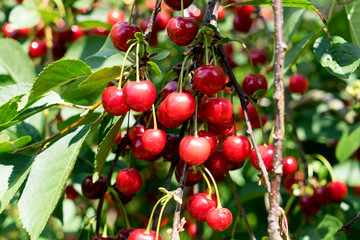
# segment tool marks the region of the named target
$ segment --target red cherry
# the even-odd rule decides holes
[[[197,193],[190,198],[187,206],[190,214],[195,220],[201,222],[205,222],[208,211],[212,209],[212,208],[216,208],[217,204],[216,199],[209,197],[207,193]]]
[[[252,21],[252,19],[248,17],[244,17],[237,15],[235,15],[233,21],[233,25],[234,29],[240,32],[247,33],[248,33],[251,27],[253,19]]]
[[[267,59],[266,52],[263,50],[257,50],[251,49],[253,50],[249,50],[249,54],[252,60],[252,62],[254,66],[258,66],[260,64],[265,64]],[[250,61],[248,58],[248,62],[250,65]]]
[[[219,135],[227,134],[228,133],[232,130],[234,123],[234,116],[232,116],[232,118],[227,122],[221,124],[217,124],[209,122],[208,123],[208,129]]]
[[[226,208],[214,208],[210,210],[209,210],[206,217],[206,220],[208,224],[213,230],[217,232],[221,232],[225,230],[232,224],[232,220],[233,220],[231,212]]]
[[[293,184],[298,183],[298,180],[296,179],[292,176],[286,176],[284,180],[283,181],[283,186],[286,191],[291,194],[292,194],[293,191],[292,186]]]
[[[266,94],[267,90],[267,81],[265,77],[261,74],[248,74],[244,79],[242,83],[242,89],[244,92],[245,93],[255,99],[259,99],[263,97]]]
[[[229,129],[226,133],[225,131],[222,135],[221,133],[221,138],[224,139],[225,139],[230,136],[234,136],[235,130],[233,125],[231,128],[232,129]]]
[[[309,84],[309,83],[308,79],[304,76],[300,74],[292,74],[294,75],[290,76],[289,83],[289,88],[290,92],[294,93],[298,93],[302,94],[307,91]]]
[[[192,165],[198,165],[204,162],[209,158],[211,150],[211,146],[209,142],[205,138],[190,136],[185,136],[181,141],[179,147],[179,153],[184,162],[185,162]]]
[[[44,41],[39,40],[35,40],[30,43],[29,51],[28,55],[32,58],[40,57],[46,53],[47,49],[46,42]]]
[[[107,23],[111,24],[109,25],[114,25],[116,23],[121,21],[125,21],[125,17],[123,12],[119,10],[115,9],[112,9],[107,12],[106,17]]]
[[[101,195],[104,194],[106,185],[106,180],[105,176],[101,175],[100,175],[98,180],[94,183],[93,184],[92,175],[88,175],[82,182],[82,191],[83,195],[90,199],[97,199],[103,196]]]
[[[267,171],[269,172],[270,171],[273,169],[273,162],[274,146],[272,145],[262,146],[264,145],[258,145],[258,149],[263,161]],[[260,169],[256,155],[254,149],[252,149],[250,153],[250,161],[254,168],[255,168],[260,171]]]
[[[204,94],[211,95],[218,93],[223,87],[225,83],[225,74],[221,68],[217,66],[213,65],[206,65],[198,68],[195,72],[193,78],[194,84],[196,88],[197,89],[202,93]]]
[[[96,27],[91,29],[90,29],[86,31],[86,34],[90,36],[94,35],[107,36],[109,36],[107,35],[111,32],[105,28],[101,27]],[[127,46],[126,50],[128,48]]]
[[[74,200],[79,194],[74,188],[72,185],[67,185],[69,186],[66,186],[65,190],[66,196],[68,199]]]
[[[11,23],[7,22],[2,26],[2,30],[3,36],[7,38],[20,39],[28,36],[30,32],[30,28],[16,29]]]
[[[210,98],[206,103],[205,105],[206,117],[209,122],[217,124],[222,124],[227,122],[230,121],[233,116],[233,106],[230,100],[223,98]]]
[[[168,95],[168,96],[165,100],[165,110],[169,117],[177,121],[184,121],[192,116],[195,112],[196,107],[196,103],[195,99],[191,94],[187,93],[179,93],[175,92]]]
[[[124,169],[118,172],[117,176],[116,177],[116,184],[117,188],[122,194],[127,195],[132,195],[138,192],[141,188],[143,184],[143,180],[141,175],[138,170],[131,168],[129,169]]]
[[[236,170],[242,168],[245,162],[243,161],[241,162],[232,162],[232,166],[230,170]]]
[[[161,103],[158,108],[156,112],[157,114],[157,120],[163,125],[167,128],[176,128],[180,126],[183,122],[181,121],[177,121],[169,117],[165,110],[165,102],[161,102]]]
[[[159,94],[160,98],[161,101],[165,100],[168,95],[172,93],[177,91],[178,83],[177,81],[171,81],[167,83],[166,83],[162,90],[161,90]]]
[[[167,12],[159,12],[156,18],[154,26],[155,31],[158,31],[165,30],[171,18],[171,15]]]
[[[72,37],[72,41],[75,41],[81,38],[84,34],[82,27],[77,25],[72,25],[74,26],[71,26]]]
[[[223,21],[225,19],[226,13],[226,12],[222,5],[219,5],[218,14],[218,21]]]
[[[316,187],[314,190],[314,199],[318,204],[323,206],[328,204],[331,203],[331,197],[329,189],[325,186],[319,186],[321,187]]]
[[[113,44],[118,50],[123,51],[127,51],[130,45],[126,42],[130,39],[135,39],[134,33],[139,32],[140,32],[140,30],[136,25],[132,24],[129,25],[127,22],[118,22],[113,25],[113,26],[110,33],[111,40]]]
[[[129,136],[132,141],[136,136],[140,136],[141,137],[144,133],[147,128],[145,126],[141,125],[136,125],[134,126],[130,129]]]
[[[185,228],[187,232],[190,236],[190,237],[195,238],[196,238],[196,234],[197,230],[196,223],[192,222],[189,223],[189,224],[185,224]],[[187,222],[188,223],[188,220],[186,220]]]
[[[56,42],[57,41],[65,43],[66,42],[70,42],[72,39],[73,35],[70,27],[63,19],[60,19],[56,21],[55,26],[52,28],[53,38]]]
[[[304,212],[307,216],[311,216],[315,215],[320,209],[322,207],[318,204],[316,202],[313,196],[307,195],[303,195],[305,196],[301,196],[299,200],[299,204],[300,210]]]
[[[251,121],[255,119],[258,119],[258,116],[256,108],[259,108],[257,105],[255,109],[255,106],[251,103],[250,102],[247,106],[247,110],[249,119]],[[245,119],[243,114],[243,110],[241,105],[239,105],[239,114],[240,118],[244,120]]]
[[[131,109],[138,112],[143,112],[148,109],[154,104],[156,97],[156,89],[153,83],[149,81],[145,80],[143,81],[138,81],[140,82],[133,81],[127,82],[124,86],[123,90],[124,94],[124,99],[126,103],[130,108]]]
[[[165,2],[167,6],[176,11],[177,11],[181,10],[181,0],[164,0],[164,2]],[[185,9],[189,7],[191,5],[194,0],[182,0],[183,2],[183,9]]]
[[[209,154],[213,154],[215,152],[219,145],[219,137],[214,133],[210,131],[208,132],[204,132],[206,131],[202,130],[198,132],[198,136],[201,137],[202,137],[208,140],[211,146],[211,153]]]
[[[193,4],[189,6],[188,9],[190,17],[191,17],[195,18],[199,23],[201,21],[203,17],[203,13],[201,9],[195,5],[193,5]]]
[[[135,230],[136,229],[130,228],[123,228],[125,229],[121,229],[117,234],[115,240],[128,240],[129,236],[131,233],[131,232]]]
[[[246,160],[250,153],[251,147],[249,140],[244,136],[230,136],[225,139],[223,143],[223,150],[225,157],[231,161],[236,162],[242,162]]]
[[[200,121],[205,121],[206,117],[205,105],[206,101],[210,98],[206,95],[205,95],[198,101],[198,105],[197,120]]]
[[[156,232],[152,230],[149,230],[149,233],[146,232],[146,229],[136,229],[130,233],[128,240],[157,240],[161,240],[160,234],[157,239],[156,238]]]
[[[225,53],[225,54],[231,68],[233,68],[237,66],[237,65],[234,60],[233,57],[233,48],[231,44],[230,43],[223,45]]]
[[[336,202],[339,202],[343,200],[346,196],[348,192],[348,190],[347,186],[344,182],[335,180],[334,181],[328,182],[327,187],[330,193],[331,199]]]
[[[59,59],[63,57],[67,49],[67,47],[66,47],[64,42],[53,41],[53,44],[52,51],[55,59]]]
[[[261,125],[260,125],[260,121],[259,118],[255,118],[250,120],[253,130],[254,129],[262,128],[261,127],[262,124],[263,127],[267,121],[267,119],[266,115],[262,114],[260,115],[261,119]]]
[[[164,131],[159,129],[149,129],[145,131],[142,137],[142,144],[144,149],[154,155],[158,154],[162,151],[165,146],[166,142],[166,135]]]
[[[189,166],[187,171],[185,183],[185,186],[192,186],[199,182],[202,178],[202,174],[197,170],[195,171],[192,166]],[[184,161],[180,160],[176,168],[175,175],[177,180],[179,181],[183,173]]]
[[[223,175],[227,173],[232,167],[232,162],[227,159],[224,154],[223,151],[218,149],[205,161],[205,165],[213,175]]]
[[[283,177],[285,177],[291,175],[295,173],[298,167],[298,165],[297,161],[294,157],[290,156],[283,158]]]
[[[162,152],[161,151],[161,156],[166,160],[170,160],[173,156],[177,150],[180,141],[179,140],[179,136],[174,134],[167,134],[165,147],[164,148]]]
[[[169,37],[172,42],[179,46],[185,46],[191,43],[192,41],[196,36],[198,32],[198,27],[196,19],[191,17],[175,17],[170,20],[167,26],[167,32]]]
[[[254,10],[254,6],[252,5],[238,5],[234,6],[235,8],[236,14],[244,18],[250,18],[250,17]],[[242,1],[241,1],[239,2],[244,2]]]
[[[113,240],[113,238],[111,237],[105,237],[101,235],[103,234],[97,234],[93,235],[90,239],[91,240]]]
[[[141,160],[149,160],[154,155],[144,149],[141,138],[143,137],[137,136],[133,138],[131,144],[131,151],[135,158]]]
[[[127,113],[130,109],[128,105],[125,103],[124,98],[123,89],[119,89],[114,86],[110,86],[112,87],[107,87],[104,91],[102,95],[102,104],[106,112],[112,115],[117,116],[123,115]]]

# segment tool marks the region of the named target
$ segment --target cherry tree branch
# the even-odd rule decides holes
[[[283,25],[283,13],[282,0],[273,0],[275,34],[275,42],[274,87],[273,99],[275,108],[275,127],[273,136],[274,140],[274,168],[271,174],[271,189],[269,197],[270,199],[270,207],[268,217],[268,231],[270,240],[276,240],[281,239],[280,230],[280,220],[279,195],[282,172],[282,155],[284,136],[285,129],[284,128],[284,83],[283,79],[284,71],[284,61],[285,51],[287,47],[284,40]]]
[[[156,1],[153,12],[152,13],[146,29],[144,33],[144,37],[147,42],[151,37],[152,32],[154,27],[155,20],[157,16],[157,15],[161,10],[161,6],[162,0],[156,0]]]
[[[349,235],[350,233],[350,229],[353,224],[360,218],[360,211],[354,218],[344,225],[339,229],[338,230],[337,232],[344,231],[346,231]]]

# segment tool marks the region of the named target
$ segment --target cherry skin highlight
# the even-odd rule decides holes
[[[104,192],[106,185],[106,180],[105,176],[101,175],[100,175],[98,180],[94,183],[93,184],[92,175],[88,175],[82,182],[82,191],[83,195],[90,199],[96,199],[100,198],[105,191]]]
[[[45,54],[47,50],[46,43],[45,41],[37,40],[30,42],[29,51],[28,55],[32,58],[40,57]]]
[[[248,74],[244,79],[242,83],[242,89],[246,94],[255,99],[259,99],[263,97],[266,94],[267,90],[267,81],[265,77],[261,74]]]
[[[125,21],[125,17],[123,12],[119,10],[115,9],[112,9],[107,12],[106,17],[107,23],[109,23],[111,25],[117,24],[116,23],[121,21]]]
[[[179,11],[181,10],[181,0],[164,0],[165,4],[169,7],[174,10]],[[183,9],[185,9],[189,7],[193,2],[195,0],[183,0]]]
[[[185,136],[181,141],[179,147],[179,153],[184,162],[185,162],[192,165],[198,165],[204,162],[209,158],[211,150],[211,146],[209,142],[205,138],[190,136]]]
[[[218,124],[222,124],[227,122],[230,121],[233,116],[233,106],[230,100],[223,98],[211,98],[206,102],[205,107],[205,112],[207,120],[212,123]]]
[[[130,108],[131,109],[138,112],[143,112],[150,108],[154,103],[156,98],[156,89],[153,83],[149,81],[145,80],[143,81],[138,81],[140,82],[133,81],[127,82],[124,86],[123,90],[124,94],[124,99],[126,103]]]
[[[272,145],[262,146],[264,145],[258,145],[258,149],[263,161],[267,171],[269,172],[270,171],[273,169],[273,162],[274,146]],[[250,152],[250,161],[254,168],[255,168],[260,171],[260,169],[256,155],[254,150],[253,148]]]
[[[229,136],[224,140],[223,145],[223,150],[225,157],[231,161],[236,162],[242,162],[246,160],[250,153],[251,147],[249,140],[244,136]]]
[[[141,175],[139,171],[135,169],[131,168],[132,169],[124,169],[118,172],[117,176],[116,177],[116,186],[119,191],[120,192],[125,195],[132,195],[138,192],[141,188],[143,184],[143,180]]]
[[[297,161],[294,157],[290,156],[283,158],[283,176],[285,177],[289,175],[291,175],[295,173],[298,167],[298,165]]]
[[[130,233],[128,240],[157,240],[161,240],[160,234],[157,239],[156,238],[156,232],[152,230],[149,230],[149,233],[146,233],[146,229],[136,229]]]
[[[219,142],[219,137],[214,133],[210,131],[208,132],[204,132],[206,131],[202,130],[198,132],[198,136],[201,137],[202,137],[208,140],[211,146],[211,153],[209,154],[213,154],[215,152],[219,145],[220,141]]]
[[[223,87],[225,83],[225,74],[221,68],[217,66],[213,65],[206,65],[198,68],[195,72],[193,78],[194,84],[196,88],[197,89],[202,93],[204,94],[211,95],[218,93]]]
[[[165,100],[165,110],[169,117],[177,121],[184,121],[189,118],[195,113],[196,105],[195,99],[191,94],[187,93],[179,93],[175,92],[168,95],[168,96]]]
[[[130,130],[129,136],[132,141],[136,136],[140,136],[141,137],[144,133],[147,128],[145,126],[141,125],[137,125],[133,126]]]
[[[139,32],[140,32],[140,30],[136,25],[132,24],[129,25],[127,22],[118,22],[113,25],[113,26],[110,33],[111,40],[113,44],[118,50],[123,51],[127,51],[130,45],[126,42],[130,39],[135,39],[134,33]]]
[[[348,192],[348,190],[347,186],[344,182],[335,180],[334,181],[328,182],[327,187],[330,193],[331,199],[336,202],[339,202],[343,200],[346,196]]]
[[[188,210],[191,216],[192,217],[197,221],[201,222],[205,222],[206,220],[206,216],[209,210],[213,209],[211,208],[216,208],[217,204],[216,200],[213,198],[209,198],[209,197],[207,193],[197,193],[190,198],[188,202]]]
[[[158,154],[164,149],[166,142],[166,135],[164,131],[160,129],[149,129],[145,131],[141,139],[142,143],[144,149],[154,155]]]
[[[198,32],[198,27],[196,19],[191,17],[175,17],[170,20],[167,26],[167,32],[169,37],[172,42],[179,46],[185,46],[191,43],[192,41],[196,36]]]
[[[233,220],[231,212],[226,208],[213,208],[207,213],[206,220],[208,224],[213,230],[217,232],[221,232],[225,230],[232,224],[232,220]]]
[[[307,91],[309,84],[309,83],[308,79],[304,76],[300,74],[295,74],[291,76],[290,75],[289,84],[289,88],[290,92],[294,93],[298,93],[302,94]]]
[[[111,87],[106,88],[103,93],[102,96],[102,104],[106,112],[112,115],[117,116],[123,115],[127,113],[130,109],[129,107],[124,100],[124,98],[123,89],[118,89],[118,88],[114,86],[109,86]]]

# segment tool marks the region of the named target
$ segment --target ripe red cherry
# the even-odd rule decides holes
[[[224,154],[223,151],[218,149],[205,161],[205,165],[213,175],[223,175],[227,173],[232,167],[232,162],[227,159]]]
[[[105,192],[106,183],[106,179],[105,176],[101,175],[100,176],[98,180],[94,183],[93,184],[92,175],[88,175],[82,182],[82,191],[83,195],[90,199],[97,199],[101,197]]]
[[[262,128],[261,127],[262,124],[263,127],[267,121],[267,119],[266,115],[262,114],[260,115],[261,121],[261,125],[260,125],[260,121],[259,118],[255,118],[250,120],[253,130],[254,129]]]
[[[71,26],[72,37],[72,41],[75,41],[81,38],[84,34],[82,27],[77,25],[72,25],[74,26]]]
[[[105,28],[101,27],[96,27],[91,29],[90,29],[86,31],[86,34],[90,36],[94,35],[107,36],[109,36],[107,35],[111,32]]]
[[[325,186],[319,186],[321,187],[316,187],[314,190],[314,199],[318,204],[323,206],[328,204],[331,203],[331,198],[329,189]]]
[[[170,160],[176,152],[180,141],[179,140],[179,136],[174,134],[167,134],[165,147],[164,148],[162,152],[161,151],[161,156],[166,160]]]
[[[110,86],[105,89],[102,95],[102,104],[106,112],[112,115],[117,116],[123,115],[127,113],[130,109],[129,107],[124,100],[124,98],[123,89],[118,89],[118,88],[114,86]]]
[[[236,162],[241,162],[246,160],[250,153],[251,147],[249,140],[244,136],[229,136],[224,140],[223,145],[223,150],[225,157],[231,161]]]
[[[129,136],[132,141],[136,136],[140,136],[141,137],[144,133],[147,128],[145,126],[141,125],[136,125],[134,126],[130,129]]]
[[[244,17],[237,15],[235,15],[233,21],[233,25],[234,29],[240,32],[247,33],[248,33],[251,27],[252,23],[252,19],[248,17]]]
[[[226,13],[226,12],[222,5],[219,5],[218,14],[218,21],[223,21],[225,19]]]
[[[168,115],[168,116],[177,121],[184,121],[192,116],[195,112],[196,106],[196,102],[194,97],[189,93],[183,93],[185,92],[179,93],[175,92],[168,95],[168,96],[165,100],[165,110]]]
[[[170,20],[167,26],[167,32],[169,37],[172,42],[179,46],[185,46],[191,43],[192,41],[196,36],[198,32],[198,27],[196,19],[191,17],[175,17]]]
[[[68,199],[74,200],[79,194],[74,188],[72,185],[67,185],[69,186],[66,186],[65,190],[66,196]]]
[[[11,23],[7,22],[2,27],[2,32],[4,37],[9,38],[18,39],[23,38],[28,36],[30,32],[30,28],[16,29]]]
[[[267,81],[265,77],[261,74],[248,74],[244,79],[242,83],[242,89],[246,94],[255,99],[259,99],[263,97],[266,94],[267,90]]]
[[[213,65],[206,65],[198,68],[195,72],[193,78],[194,84],[196,88],[197,89],[202,93],[204,94],[211,95],[218,93],[223,87],[225,83],[225,74],[221,68],[217,66]]]
[[[265,64],[267,59],[266,53],[263,49],[259,50],[251,49],[253,50],[249,50],[249,54],[252,60],[252,62],[254,66],[258,66],[260,64]],[[250,59],[248,59],[248,63],[250,64]]]
[[[298,165],[297,161],[294,157],[290,156],[283,158],[283,177],[285,177],[291,175],[295,173],[298,167]]]
[[[206,131],[202,130],[198,132],[198,136],[201,137],[202,137],[208,140],[211,146],[211,153],[209,154],[213,154],[215,152],[219,145],[219,137],[214,133],[210,131],[208,132],[204,132]]]
[[[200,22],[201,21],[203,17],[203,13],[201,9],[195,5],[191,4],[193,5],[190,5],[188,9],[190,17],[192,17],[196,19],[196,20]]]
[[[138,192],[141,188],[143,184],[143,180],[141,175],[138,170],[132,168],[130,169],[124,169],[118,172],[116,179],[116,184],[117,188],[122,194],[127,195],[132,195]]]
[[[144,149],[142,142],[142,138],[141,136],[137,136],[133,138],[131,144],[131,151],[135,158],[141,160],[149,160],[154,155]]]
[[[217,232],[221,232],[225,230],[232,224],[232,220],[233,220],[231,212],[226,208],[213,208],[207,213],[206,220],[208,224],[213,230]]]
[[[160,98],[161,101],[165,100],[168,95],[174,92],[176,92],[178,86],[178,82],[176,81],[171,81],[167,83],[166,83],[162,90],[161,90],[159,94]]]
[[[254,6],[252,5],[238,5],[234,6],[235,8],[236,14],[244,18],[250,18],[250,17],[254,10]]]
[[[100,234],[96,234],[91,237],[90,240],[113,240],[113,238],[111,237],[105,237],[101,235],[103,234],[98,233]]]
[[[146,229],[136,229],[130,233],[128,240],[157,240],[161,240],[160,234],[157,239],[156,238],[156,232],[152,230],[149,230],[149,233],[146,232]]]
[[[171,17],[171,15],[167,12],[159,12],[156,18],[154,26],[155,30],[158,31],[165,30],[169,21],[170,21]]]
[[[202,175],[199,170],[194,170],[190,165],[187,171],[185,183],[185,186],[192,186],[197,183],[202,179]],[[177,180],[179,181],[183,173],[184,161],[180,160],[176,168],[175,175]]]
[[[274,146],[272,145],[262,146],[264,145],[258,145],[258,149],[263,161],[267,171],[269,172],[270,171],[273,169],[273,162]],[[255,168],[260,171],[260,169],[256,155],[254,149],[252,149],[250,153],[250,161],[254,168]]]
[[[31,58],[34,58],[39,57],[45,54],[47,50],[46,43],[45,41],[37,40],[30,42],[29,52],[30,53],[28,53]]]
[[[167,4],[166,5],[172,9],[177,11],[181,10],[181,0],[165,0],[163,1]],[[183,9],[185,9],[189,7],[192,3],[195,0],[183,0]]]
[[[107,23],[111,24],[109,25],[114,25],[116,23],[121,21],[125,21],[125,17],[123,12],[119,10],[115,9],[112,9],[107,12],[106,17]]]
[[[257,105],[255,109],[255,106],[251,103],[250,102],[247,106],[247,110],[249,119],[251,121],[255,119],[258,119],[258,116],[256,108],[259,108]],[[239,105],[239,114],[240,118],[244,120],[245,119],[243,114],[243,110],[241,105]]]
[[[154,104],[156,97],[156,89],[153,83],[149,81],[145,80],[143,81],[138,81],[140,82],[133,81],[127,82],[124,86],[123,90],[124,94],[124,99],[126,103],[130,108],[131,109],[138,112],[142,112],[148,109]]]
[[[227,122],[221,124],[217,124],[209,122],[208,123],[208,129],[219,135],[228,134],[230,130],[231,132],[234,124],[234,116],[232,116],[232,118]]]
[[[316,202],[313,196],[307,195],[303,195],[305,196],[301,196],[299,200],[299,206],[302,212],[303,211],[307,216],[311,216],[315,215],[320,209],[322,207],[318,204]]]
[[[115,240],[128,240],[129,236],[131,233],[131,232],[135,230],[136,229],[130,228],[123,228],[125,229],[121,229],[117,234]]]
[[[344,182],[335,180],[330,182],[327,185],[328,191],[329,189],[330,195],[332,200],[338,202],[342,201],[346,196],[348,192],[348,190],[347,186]]]
[[[206,117],[209,122],[217,124],[222,124],[227,122],[230,121],[233,116],[233,106],[230,100],[223,98],[210,98],[206,103],[205,105]]]
[[[211,146],[209,142],[205,138],[190,136],[185,136],[181,141],[179,147],[179,153],[183,161],[189,164],[194,165],[198,165],[204,162],[209,158],[211,150]]]
[[[156,112],[157,114],[157,119],[161,124],[167,128],[176,128],[180,126],[183,122],[181,121],[177,121],[171,118],[170,117],[166,112],[165,109],[165,102],[161,102],[161,103],[158,108]]]
[[[206,193],[197,193],[190,198],[188,202],[188,210],[191,216],[197,221],[201,222],[205,222],[206,220],[206,216],[209,210],[213,209],[211,208],[216,208],[217,204],[216,199],[212,198]]]
[[[304,76],[300,74],[295,74],[291,76],[290,75],[289,84],[289,88],[290,92],[294,93],[298,93],[302,94],[307,91],[309,83],[308,79]]]
[[[135,39],[134,33],[139,32],[140,32],[140,30],[136,25],[132,24],[129,25],[127,22],[118,22],[113,25],[113,26],[110,33],[111,40],[113,44],[118,50],[123,51],[127,51],[130,45],[126,42],[130,39]]]
[[[166,135],[164,131],[159,129],[149,129],[145,131],[142,137],[142,140],[143,148],[154,155],[158,154],[162,151],[165,146],[166,142]]]

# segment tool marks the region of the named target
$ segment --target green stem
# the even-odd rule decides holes
[[[126,226],[128,229],[132,227],[131,226],[129,222],[125,208],[123,204],[122,203],[122,202],[118,196],[117,192],[111,187],[108,189],[110,190],[110,194],[108,195],[111,195],[115,197],[115,200],[123,215],[124,221],[126,225]]]
[[[237,216],[234,222],[234,223],[232,231],[231,238],[232,240],[236,238],[233,237],[235,236],[236,226],[239,221],[239,214],[237,214]]]
[[[259,121],[262,134],[263,141],[263,145],[266,145],[265,139],[265,135],[262,122],[261,117],[261,115],[256,103],[250,98],[249,98],[251,103],[252,103],[255,108],[255,110],[256,110]]]
[[[204,33],[205,48],[205,57],[206,65],[209,65],[209,58],[208,47],[208,43],[206,33]]]
[[[177,89],[180,94],[182,91],[183,74],[183,72],[185,65],[188,60],[190,56],[191,55],[187,55],[184,59],[183,63],[182,64],[181,70],[178,82],[178,89]]]
[[[139,51],[140,45],[141,44],[137,43],[136,50],[136,82],[139,82],[140,81],[140,77],[139,64]]]
[[[133,4],[131,8],[130,14],[129,15],[128,24],[130,25],[132,21],[133,10],[134,10],[136,3],[137,0],[134,0]]]
[[[152,210],[149,220],[145,233],[148,234],[150,233],[150,229],[151,223],[155,210],[159,204],[160,204],[163,199],[168,198],[168,195],[164,195],[166,196],[161,197],[156,203]]]
[[[212,181],[214,186],[217,199],[217,208],[222,208],[221,201],[220,202],[220,197],[216,182],[211,173],[206,167],[202,165],[202,166],[207,173],[211,179]]]
[[[181,0],[181,16],[184,17],[184,11],[183,0]]]
[[[157,240],[159,237],[160,226],[162,215],[167,203],[169,202],[171,198],[168,197],[168,198],[164,203],[161,208],[159,215],[159,219],[158,220],[156,234],[155,239]]]
[[[121,86],[123,74],[124,70],[127,57],[131,50],[137,43],[136,42],[132,44],[131,44],[126,53],[125,54],[123,62],[121,69],[119,80],[118,88],[121,89]]]
[[[157,125],[156,116],[154,104],[153,103],[152,108],[153,119],[154,125],[154,129],[157,129]]]
[[[202,175],[205,180],[208,187],[208,198],[210,198],[211,200],[212,190],[211,185],[209,181],[209,180],[206,175],[201,168],[202,167],[198,167],[198,169]]]
[[[288,212],[292,204],[296,197],[294,197],[296,196],[292,194],[286,204],[285,207],[284,211],[287,212]]]
[[[314,154],[311,156],[313,156],[322,162],[328,170],[330,175],[330,177],[332,181],[335,181],[335,178],[333,169],[331,165],[326,158],[319,154]]]
[[[216,57],[214,47],[213,45],[211,48],[213,56],[214,64],[215,65],[217,66],[217,64],[218,66]]]
[[[196,94],[195,99],[196,105],[195,114],[195,118],[194,125],[195,131],[194,136],[197,137],[198,137],[197,121],[198,107],[198,97]]]
[[[331,20],[332,19],[336,4],[336,0],[333,0],[330,8],[328,17],[327,22],[327,26]]]

